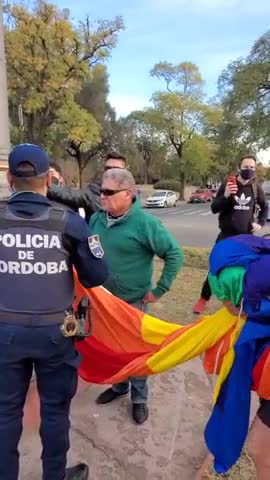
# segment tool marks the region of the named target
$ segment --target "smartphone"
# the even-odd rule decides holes
[[[230,183],[234,185],[237,185],[237,180],[235,175],[232,175],[228,177],[228,183]]]

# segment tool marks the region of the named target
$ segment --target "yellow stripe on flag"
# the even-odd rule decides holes
[[[142,337],[144,341],[150,344],[158,345],[162,344],[165,339],[177,330],[181,331],[182,325],[178,325],[163,321],[149,315],[146,313],[142,319],[141,327],[141,331]]]
[[[181,327],[179,330],[179,337],[178,337],[170,342],[168,338],[166,344],[157,353],[153,354],[147,362],[148,367],[155,373],[160,373],[165,371],[198,356],[213,346],[237,323],[238,319],[236,316],[231,315],[227,309],[223,308],[214,314],[210,316],[203,317],[201,321],[196,325],[192,325],[190,329],[185,330],[183,334],[181,334]]]

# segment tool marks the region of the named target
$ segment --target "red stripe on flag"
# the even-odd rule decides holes
[[[90,337],[80,342],[76,342],[76,349],[82,356],[82,362],[79,369],[79,375],[86,381],[94,383],[110,383],[106,380],[117,374],[135,359],[138,359],[146,353],[133,352],[129,353],[125,352],[116,352],[106,346],[93,337]]]

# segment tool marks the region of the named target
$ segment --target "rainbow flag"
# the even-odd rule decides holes
[[[269,374],[270,352],[270,275],[268,274],[270,265],[270,240],[250,235],[240,235],[222,241],[213,248],[210,258],[210,272],[209,279],[213,293],[224,302],[229,302],[245,311],[246,319],[239,320],[238,328],[228,334],[222,345],[216,345],[212,360],[207,363],[210,370],[219,363],[220,373],[215,392],[215,401],[213,410],[205,430],[205,438],[207,446],[214,456],[214,466],[217,473],[225,473],[238,460],[248,433],[250,412],[251,390],[256,391],[261,398],[270,400],[270,378]],[[222,353],[217,363],[217,351]],[[210,356],[209,351],[206,356]]]
[[[159,374],[198,356],[216,344],[231,328],[237,324],[238,319],[229,313],[225,308],[213,315],[204,317],[187,326],[180,325],[163,321],[138,310],[115,297],[102,287],[98,287],[88,290],[77,283],[76,303],[84,297],[88,297],[91,304],[91,320],[93,327],[92,335],[84,340],[76,342],[76,347],[83,357],[79,371],[81,378],[88,382],[103,384],[117,383],[131,376],[139,376]]]
[[[225,307],[212,315],[203,317],[187,326],[166,322],[138,310],[115,297],[103,288],[99,287],[87,290],[76,280],[76,295],[75,308],[83,297],[88,297],[91,305],[92,336],[75,344],[82,357],[79,375],[86,381],[101,384],[117,383],[131,376],[139,376],[159,374],[205,353],[204,366],[207,373],[219,374],[214,395],[214,407],[205,431],[206,442],[215,459],[214,466],[218,473],[226,472],[238,459],[247,435],[250,406],[250,395],[252,388],[261,398],[270,399],[270,326],[268,320],[270,316],[270,300],[265,298],[266,285],[270,285],[270,277],[267,273],[270,269],[270,241],[246,235],[225,240],[214,247],[210,260],[211,282],[217,297],[224,302],[230,301],[237,307],[242,300],[248,316],[244,318],[231,315]]]
[[[93,324],[93,335],[82,341],[77,341],[76,347],[83,357],[79,370],[80,377],[86,381],[99,384],[111,384],[119,382],[131,376],[152,375],[164,372],[204,353],[204,368],[207,373],[218,375],[213,402],[213,410],[205,431],[206,444],[214,456],[215,470],[219,473],[226,472],[238,459],[247,435],[250,404],[250,393],[253,388],[261,398],[270,398],[270,339],[268,326],[254,332],[254,325],[241,318],[231,315],[225,307],[212,315],[206,316],[186,326],[166,322],[144,313],[120,300],[101,287],[86,290],[77,282],[77,303],[83,297],[87,296],[91,303],[91,320]],[[262,355],[256,356],[256,336],[261,339],[266,339],[266,347]]]

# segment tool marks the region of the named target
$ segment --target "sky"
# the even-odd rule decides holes
[[[231,61],[248,54],[255,40],[269,29],[270,7],[270,0],[94,0],[54,0],[59,7],[70,9],[72,18],[76,21],[88,14],[93,21],[99,19],[113,19],[117,14],[123,17],[126,29],[120,35],[118,44],[107,64],[110,77],[110,101],[119,116],[124,116],[133,110],[140,109],[148,105],[153,92],[162,88],[163,84],[150,76],[149,72],[154,65],[160,61],[176,63],[191,61],[199,66],[205,83],[205,92],[209,98],[217,93],[217,79],[220,73]]]

